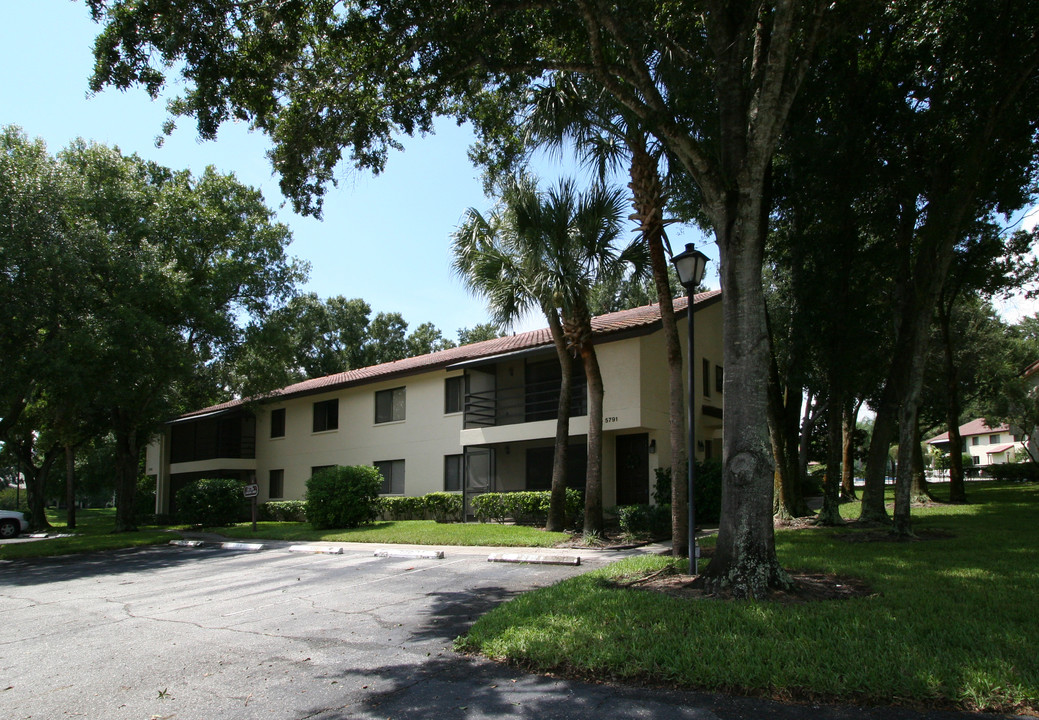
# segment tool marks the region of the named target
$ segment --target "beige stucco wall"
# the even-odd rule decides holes
[[[444,414],[445,379],[462,373],[440,371],[266,405],[259,409],[257,423],[256,462],[261,501],[269,498],[269,472],[273,469],[284,469],[284,498],[289,499],[302,497],[313,467],[327,465],[370,465],[378,461],[405,460],[405,495],[418,495],[444,490],[444,456],[463,452],[458,437],[462,426],[462,413]],[[375,424],[375,392],[405,386],[406,400],[405,420]],[[333,398],[339,398],[339,429],[316,433],[312,431],[313,404]],[[286,408],[286,429],[284,438],[270,438],[270,416],[272,409]]]
[[[160,470],[164,466],[174,473],[221,467],[255,468],[260,501],[268,501],[270,470],[284,470],[283,499],[302,498],[314,466],[369,464],[389,460],[405,460],[405,495],[420,495],[444,489],[444,456],[463,453],[463,446],[493,446],[496,451],[496,486],[498,490],[524,490],[526,448],[551,442],[555,434],[555,420],[549,420],[464,430],[462,413],[444,414],[445,379],[462,375],[462,370],[437,371],[264,405],[257,407],[255,460],[218,460],[169,466],[161,454],[169,444],[154,443],[148,449],[148,472],[169,479]],[[648,455],[651,492],[656,468],[670,465],[667,367],[662,331],[596,345],[605,388],[603,466],[604,506],[615,505],[615,437],[645,432],[656,450]],[[693,395],[697,403],[697,439],[720,438],[721,420],[702,416],[700,409],[704,402],[721,408],[721,395],[714,390],[714,367],[722,365],[721,304],[716,302],[696,312],[697,332],[694,359],[697,376]],[[406,417],[404,421],[375,424],[375,392],[398,387],[406,388]],[[312,432],[313,404],[333,398],[339,399],[338,430]],[[525,356],[496,363],[497,388],[523,385]],[[271,411],[285,408],[285,437],[270,438]],[[703,398],[700,374],[703,357],[711,361],[711,397]],[[587,416],[571,418],[570,435],[576,440],[587,436]],[[686,345],[686,321],[678,320],[683,351]],[[543,357],[554,358],[550,350]]]

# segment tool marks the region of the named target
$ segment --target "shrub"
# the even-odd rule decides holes
[[[702,527],[706,524],[716,525],[720,520],[722,477],[722,464],[720,460],[712,459],[696,463],[694,494],[696,522],[697,527]]]
[[[671,535],[671,505],[641,505],[619,506],[614,509],[621,530],[626,534],[638,536],[666,537]]]
[[[385,517],[391,520],[416,520],[425,518],[426,508],[423,496],[392,496],[380,498],[379,503],[381,511]]]
[[[432,515],[435,521],[441,523],[460,522],[462,518],[463,504],[462,494],[457,494],[442,492],[434,492],[424,496],[425,507],[427,512]]]
[[[481,522],[492,522],[504,523],[507,516],[503,493],[481,493],[471,499],[471,506],[476,517]]]
[[[156,496],[156,482],[154,478],[147,476],[143,476],[138,479],[134,505],[136,518],[140,521],[143,520],[154,521]]]
[[[695,474],[694,492],[696,523],[698,527],[703,527],[704,523],[713,524],[719,522],[721,503],[722,464],[720,460],[711,459],[696,463]],[[652,496],[657,506],[670,505],[671,499],[671,467],[656,468],[657,483]]]
[[[231,479],[200,479],[180,489],[176,494],[177,515],[180,521],[189,524],[209,527],[230,525],[240,520],[245,510],[246,502],[243,496],[241,482]]]
[[[670,465],[666,467],[659,467],[655,469],[656,482],[653,493],[653,500],[656,505],[670,505],[672,499],[671,495],[672,491],[672,470]]]
[[[382,476],[376,468],[369,466],[336,466],[315,473],[307,482],[306,517],[315,529],[352,528],[371,522],[378,517],[380,507],[379,494],[382,484]]]
[[[990,465],[983,468],[983,475],[999,480],[1006,481],[1028,481],[1032,482],[1039,481],[1039,463],[1033,462],[1021,462],[1017,463],[1011,463]]]
[[[25,510],[27,506],[27,499],[25,490],[19,490],[13,487],[7,487],[0,490],[0,510]],[[18,502],[18,507],[16,507],[16,499]]]
[[[492,521],[502,523],[511,517],[516,524],[542,526],[546,525],[551,498],[551,491],[519,491],[504,493],[484,493],[472,498],[471,505],[478,520],[482,522]],[[566,516],[565,521],[566,527],[578,527],[583,522],[583,496],[580,491],[570,488],[566,490],[565,510]]]
[[[291,500],[289,501],[269,501],[259,505],[259,519],[267,521],[290,522],[306,522],[306,501],[300,500]]]

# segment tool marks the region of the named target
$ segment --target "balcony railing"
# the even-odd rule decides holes
[[[556,380],[479,392],[471,392],[465,396],[464,428],[488,427],[556,419],[558,411],[560,383]],[[570,411],[572,417],[587,415],[587,393],[584,378],[573,381]]]

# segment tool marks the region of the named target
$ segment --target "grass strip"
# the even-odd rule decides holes
[[[1006,712],[1039,709],[1039,619],[1035,616],[1039,591],[1039,486],[970,485],[971,505],[914,509],[914,530],[927,539],[916,542],[866,541],[862,530],[813,528],[777,532],[777,552],[786,568],[857,577],[876,591],[872,597],[794,605],[751,601],[681,600],[647,590],[617,588],[607,580],[654,571],[671,561],[664,558],[636,558],[522,596],[483,616],[457,644],[459,649],[478,652],[537,670],[667,686],[791,698],[878,703],[899,703]],[[857,516],[856,506],[844,510]]]
[[[566,533],[550,533],[538,528],[490,523],[438,523],[434,521],[381,521],[355,529],[315,530],[309,524],[294,522],[258,522],[256,532],[251,531],[251,523],[243,523],[227,528],[216,528],[212,530],[223,536],[242,539],[256,539],[329,542],[354,542],[400,544],[477,546],[524,547],[551,547],[569,538]]]
[[[64,521],[65,514],[63,510],[48,509],[47,515],[52,527],[50,534],[70,534],[70,537],[54,537],[27,542],[0,544],[0,560],[13,560],[84,553],[168,543],[172,539],[180,538],[180,534],[152,526],[143,526],[136,532],[115,533],[115,509],[77,509],[77,528],[69,530]]]

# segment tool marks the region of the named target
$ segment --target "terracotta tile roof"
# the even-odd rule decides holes
[[[260,401],[270,401],[320,393],[443,368],[462,362],[545,346],[552,346],[552,340],[548,327],[540,329],[480,342],[423,355],[307,380],[272,391]],[[609,341],[613,335],[620,335],[641,330],[649,331],[660,321],[659,304],[653,304],[594,317],[592,323],[593,334],[601,341]],[[184,414],[180,418],[189,418],[221,411],[244,405],[247,401],[238,399]],[[721,298],[721,290],[713,290],[695,295],[695,306],[709,305]],[[674,307],[677,314],[684,316],[688,298],[674,298]]]
[[[1014,443],[1002,445],[986,450],[986,455],[993,455],[1001,453],[1009,450],[1015,447]]]
[[[965,437],[990,434],[995,433],[1009,432],[1010,428],[1004,424],[997,425],[996,427],[990,427],[982,417],[960,426],[959,431],[961,437]],[[945,432],[937,436],[926,441],[929,445],[949,441],[949,433]]]
[[[1039,359],[1031,364],[1022,372],[1022,377],[1027,378],[1039,371]]]

